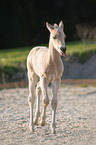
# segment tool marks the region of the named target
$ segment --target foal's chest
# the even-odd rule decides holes
[[[62,61],[60,61],[58,62],[54,64],[54,63],[49,66],[51,67],[47,67],[46,71],[45,72],[45,76],[48,81],[48,82],[55,81],[57,79],[61,78],[62,77],[63,69],[63,65]]]

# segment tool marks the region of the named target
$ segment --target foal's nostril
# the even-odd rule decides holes
[[[66,51],[66,47],[62,48],[64,47],[59,48],[61,49],[61,51],[65,53]]]

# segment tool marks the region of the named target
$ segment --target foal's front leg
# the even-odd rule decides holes
[[[61,80],[62,79],[59,79],[55,81],[52,87],[52,99],[51,103],[52,109],[52,132],[53,134],[56,133],[55,128],[55,118],[57,106],[57,94]]]
[[[29,125],[31,133],[33,130],[34,132],[34,128],[33,117],[33,109],[35,98],[35,91],[34,93],[35,89],[35,81],[30,79],[29,80],[29,95],[28,100],[30,108],[30,124]]]
[[[49,102],[49,100],[47,92],[47,82],[45,78],[43,77],[40,78],[40,83],[43,97],[43,112],[41,118],[41,123],[40,121],[41,126],[44,126],[45,125],[46,113],[46,107],[48,106]]]
[[[40,96],[42,92],[41,91],[40,82],[37,83],[36,92],[37,101],[36,112],[34,121],[34,125],[36,125],[38,122],[38,118],[40,115]]]

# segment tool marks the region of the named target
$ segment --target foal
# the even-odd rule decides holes
[[[57,105],[57,94],[61,80],[61,78],[63,71],[63,64],[60,55],[65,57],[66,56],[65,37],[66,37],[63,31],[63,23],[62,20],[59,24],[59,26],[56,24],[53,26],[47,23],[46,24],[47,27],[50,32],[49,49],[45,47],[37,46],[39,47],[34,47],[30,52],[27,59],[28,78],[29,80],[29,95],[28,99],[30,107],[30,131],[34,131],[34,125],[36,125],[38,121],[38,117],[40,116],[40,96],[42,92],[43,98],[43,112],[41,116],[41,123],[40,121],[41,126],[44,126],[45,124],[46,112],[46,107],[48,106],[49,102],[47,91],[48,84],[51,83],[52,89],[52,99],[51,103],[52,109],[52,133],[55,133],[55,117]],[[36,90],[37,104],[35,118],[33,122],[33,107],[35,99],[35,87],[36,85]],[[40,79],[39,83],[38,81],[38,76]]]

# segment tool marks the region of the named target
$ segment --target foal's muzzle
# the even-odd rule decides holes
[[[66,47],[63,48],[62,46],[60,49],[64,54],[66,51]]]
[[[66,47],[61,47],[60,49],[61,51],[61,55],[65,57],[66,57]]]

